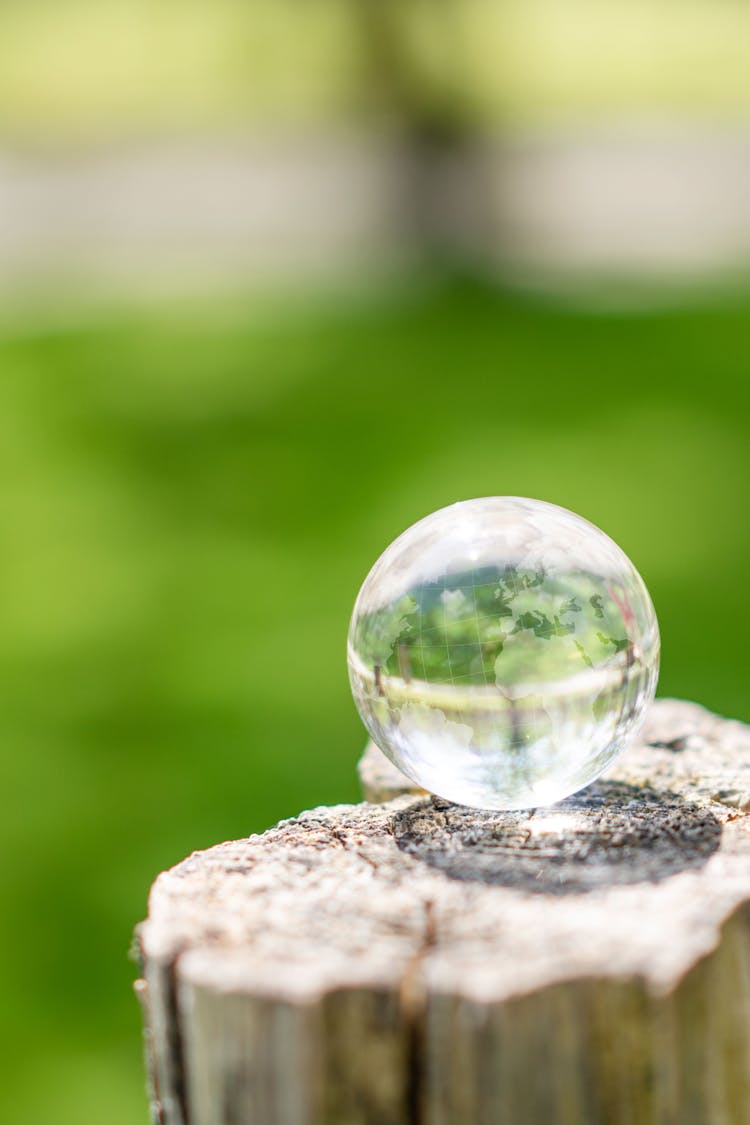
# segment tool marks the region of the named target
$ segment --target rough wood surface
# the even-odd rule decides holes
[[[154,1090],[154,1117],[164,1125],[597,1125],[746,1125],[750,1122],[750,818],[750,728],[712,715],[694,704],[662,700],[654,705],[642,735],[604,779],[554,808],[525,813],[480,813],[406,791],[408,783],[369,749],[360,769],[366,793],[379,802],[314,809],[257,836],[196,853],[157,879],[140,933]]]

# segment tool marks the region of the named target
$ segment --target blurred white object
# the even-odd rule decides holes
[[[609,278],[671,280],[734,271],[750,266],[750,128],[699,128],[646,122],[642,125],[519,132],[507,137],[465,140],[457,147],[413,148],[400,135],[349,133],[295,136],[233,137],[65,152],[0,153],[0,291],[8,295],[63,280],[90,292],[212,289],[217,281],[244,282],[302,281],[332,275],[367,275],[420,262],[426,250],[440,250],[506,275],[538,282]]]

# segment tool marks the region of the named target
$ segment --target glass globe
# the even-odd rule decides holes
[[[455,803],[486,809],[529,808],[553,803],[585,787],[610,765],[639,726],[655,693],[659,660],[659,634],[655,613],[643,580],[621,549],[597,527],[566,509],[538,500],[513,497],[489,497],[458,503],[427,516],[398,537],[373,566],[356,599],[348,639],[349,674],[357,708],[373,740],[402,772],[418,785]]]

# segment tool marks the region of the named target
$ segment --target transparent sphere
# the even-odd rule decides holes
[[[373,566],[356,600],[348,638],[349,675],[357,708],[372,738],[398,768],[420,786],[455,803],[487,809],[527,808],[553,803],[588,785],[612,763],[639,725],[655,692],[659,660],[659,632],[654,610],[644,582],[622,550],[597,527],[566,509],[529,498],[491,497],[458,503],[427,516],[398,537]]]

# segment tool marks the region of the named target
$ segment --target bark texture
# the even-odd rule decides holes
[[[552,809],[488,814],[437,801],[416,790],[371,747],[359,767],[367,803],[310,810],[264,834],[201,851],[159,876],[151,891],[148,919],[139,929],[154,1119],[162,1125],[680,1125],[750,1125],[750,728],[713,715],[694,704],[660,700],[653,707],[641,736],[604,779]]]

